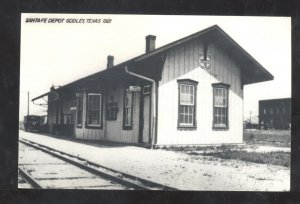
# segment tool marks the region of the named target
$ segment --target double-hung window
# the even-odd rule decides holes
[[[133,103],[133,94],[130,90],[126,89],[125,91],[124,98],[124,108],[123,121],[123,125],[124,129],[131,129],[132,127],[132,119]]]
[[[229,86],[225,84],[213,84],[213,128],[228,128],[228,90]]]
[[[179,106],[178,111],[179,109],[178,116],[178,126],[179,128],[190,127],[196,127],[196,114],[195,116],[196,110],[196,87],[198,82],[191,80],[187,79],[185,80],[178,80],[179,92],[179,100],[178,102]]]
[[[86,111],[87,109],[87,113],[86,117],[87,119],[86,123],[87,127],[93,127],[100,128],[102,124],[102,95],[99,93],[88,93],[87,96],[87,106]]]
[[[77,102],[76,115],[76,119],[77,127],[82,127],[82,115],[83,109],[82,111],[83,107],[83,98],[82,94],[79,93],[75,94],[77,95]]]

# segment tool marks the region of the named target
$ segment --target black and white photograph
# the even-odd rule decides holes
[[[21,19],[18,166],[18,189],[78,189],[115,190],[214,191],[290,191],[291,143],[291,17],[241,16],[159,15],[90,14],[22,13]]]

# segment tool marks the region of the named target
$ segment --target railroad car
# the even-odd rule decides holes
[[[26,115],[28,116],[24,116],[24,127],[25,131],[29,131],[30,132],[34,131],[41,132],[45,132],[47,129],[47,115],[42,116],[36,115]]]

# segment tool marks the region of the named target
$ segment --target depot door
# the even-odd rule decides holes
[[[151,120],[151,86],[149,85],[143,87],[141,92],[140,115],[140,129],[139,134],[140,132],[139,142],[144,143],[150,143],[150,138]]]
[[[143,129],[143,137],[142,142],[145,143],[149,143],[150,139],[150,103],[150,94],[146,95],[144,95],[144,101],[143,99],[144,104],[143,113],[143,122],[144,120]]]

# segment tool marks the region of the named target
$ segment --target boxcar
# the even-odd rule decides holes
[[[47,128],[46,129],[47,123],[47,116],[29,115],[28,116],[24,116],[24,127],[25,131],[33,131],[44,132]]]

